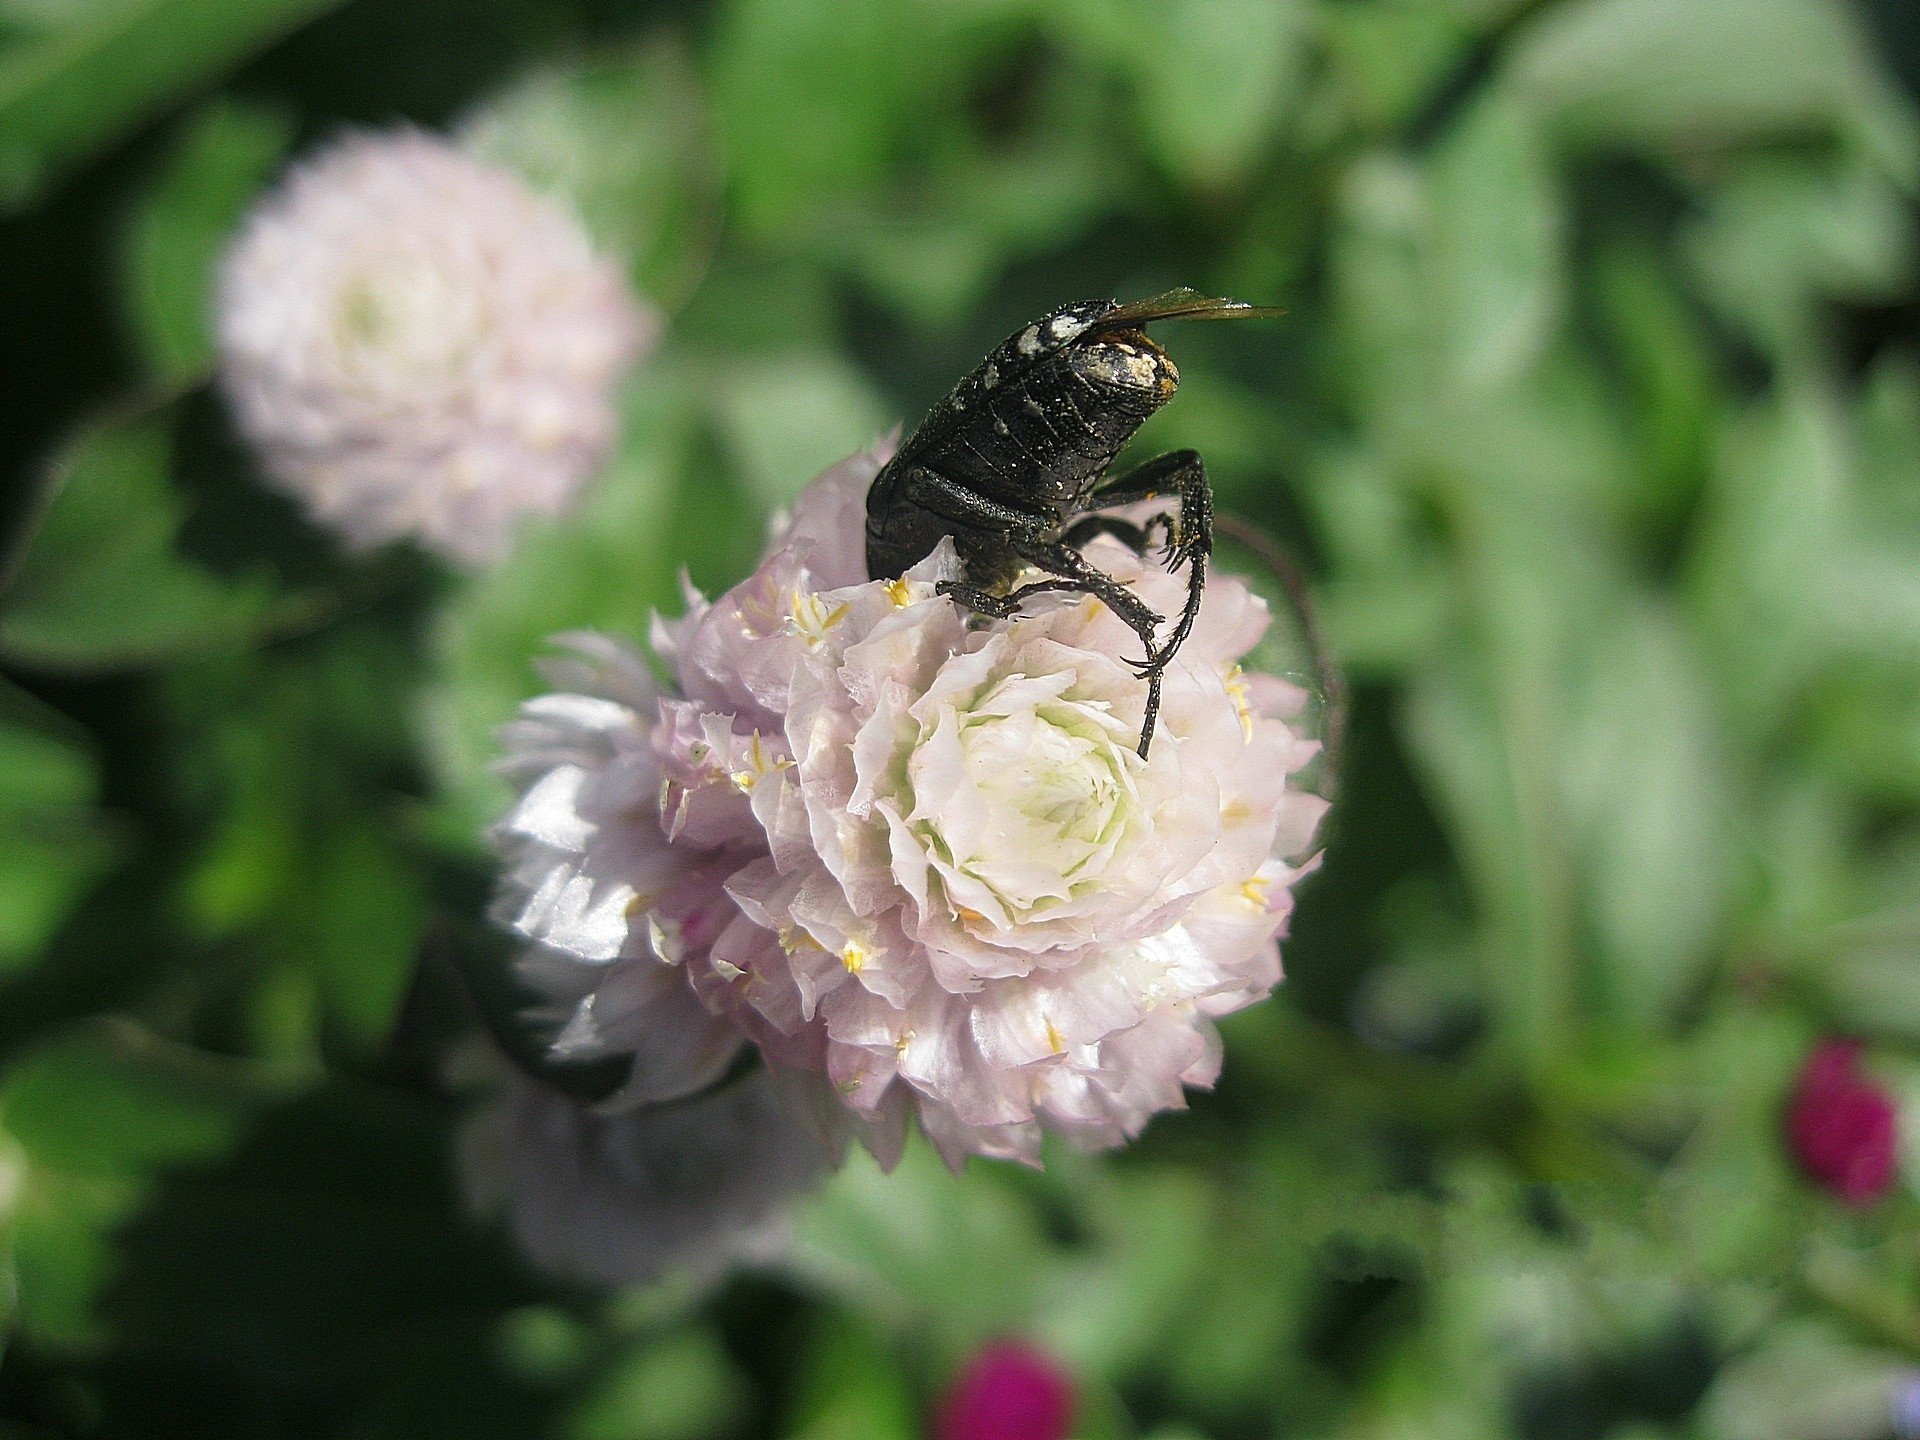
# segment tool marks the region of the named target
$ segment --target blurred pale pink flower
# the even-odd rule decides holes
[[[1134,753],[1146,690],[1120,658],[1135,653],[1131,634],[1099,604],[1085,601],[983,627],[934,590],[947,548],[894,582],[864,578],[863,498],[883,455],[868,453],[827,472],[808,489],[756,573],[711,604],[693,593],[684,619],[657,623],[653,646],[678,683],[670,693],[617,641],[575,636],[579,657],[552,673],[565,692],[531,702],[505,741],[526,796],[501,829],[512,863],[505,918],[538,946],[533,975],[572,1014],[559,1044],[574,1055],[633,1054],[633,1090],[647,1097],[718,1074],[744,1036],[811,1109],[891,1162],[915,1118],[951,1165],[974,1153],[1036,1162],[1045,1129],[1093,1146],[1117,1145],[1219,1072],[1215,1018],[1264,997],[1281,977],[1277,947],[1324,803],[1292,781],[1318,748],[1287,724],[1305,697],[1283,681],[1238,669],[1269,623],[1263,604],[1230,575],[1213,578],[1194,632],[1170,671],[1150,764]],[[1185,582],[1106,541],[1089,554],[1165,614],[1178,610]]]
[[[613,1111],[586,1107],[558,1090],[513,1071],[496,1085],[496,1095],[477,1110],[460,1136],[461,1178],[470,1203],[481,1213],[501,1218],[527,1258],[545,1272],[577,1282],[608,1287],[646,1281],[669,1271],[711,1278],[735,1261],[775,1253],[785,1239],[788,1207],[825,1173],[829,1158],[816,1135],[779,1106],[764,1071],[687,1100]]]
[[[1894,1382],[1889,1398],[1893,1432],[1897,1440],[1920,1440],[1920,1371],[1908,1371]]]
[[[1816,1046],[1804,1063],[1788,1105],[1786,1124],[1789,1146],[1807,1174],[1852,1206],[1868,1206],[1888,1193],[1896,1180],[1899,1144],[1897,1107],[1889,1093],[1861,1068],[1862,1047],[1856,1040],[1826,1039]]]
[[[970,1360],[942,1399],[935,1425],[935,1440],[1067,1440],[1076,1404],[1072,1382],[1060,1366],[1046,1354],[1018,1341],[1002,1341],[985,1347]]]
[[[357,547],[408,537],[466,564],[499,560],[522,518],[562,511],[606,455],[617,433],[612,387],[657,332],[658,319],[633,296],[616,264],[596,255],[577,219],[515,178],[418,131],[351,135],[297,166],[253,212],[220,266],[217,309],[223,380],[243,435],[256,447],[268,478]]]

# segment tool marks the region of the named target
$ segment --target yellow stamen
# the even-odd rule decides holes
[[[1269,877],[1255,875],[1242,883],[1239,889],[1241,895],[1254,909],[1264,911],[1269,907],[1268,891],[1271,881]]]
[[[631,919],[651,908],[658,898],[646,892],[638,892],[633,895],[624,908],[624,912],[627,918]]]
[[[791,955],[805,949],[820,950],[824,948],[810,933],[799,927],[790,924],[782,926],[778,932],[778,941],[785,953]]]
[[[1223,684],[1236,709],[1245,737],[1250,740],[1253,735],[1253,719],[1242,667],[1236,663],[1223,674]]]
[[[903,608],[914,602],[913,585],[904,578],[896,578],[885,585],[885,591],[892,604],[897,608]]]
[[[748,758],[749,768],[734,772],[726,777],[737,791],[743,794],[750,793],[759,780],[769,772],[790,768],[794,762],[790,759],[770,761],[763,745],[761,734],[757,730],[752,733]]]
[[[1052,1053],[1056,1055],[1063,1053],[1065,1047],[1064,1037],[1052,1020],[1048,1018],[1045,1022],[1045,1031],[1047,1040]]]
[[[793,631],[805,638],[810,646],[817,647],[824,642],[827,633],[847,616],[849,607],[845,602],[829,609],[819,596],[796,589],[789,593],[789,610]]]
[[[840,957],[845,968],[850,975],[860,973],[872,952],[858,941],[849,939],[840,951]]]

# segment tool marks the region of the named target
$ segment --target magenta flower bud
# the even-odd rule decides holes
[[[1851,1205],[1866,1206],[1884,1197],[1894,1184],[1897,1166],[1897,1112],[1893,1099],[1859,1066],[1862,1048],[1858,1041],[1829,1039],[1818,1044],[1803,1065],[1790,1100],[1786,1120],[1787,1140],[1798,1162],[1813,1179]]]
[[[941,1403],[935,1429],[937,1440],[1066,1440],[1076,1404],[1071,1380],[1049,1356],[1019,1341],[1000,1341],[980,1350],[960,1373]]]

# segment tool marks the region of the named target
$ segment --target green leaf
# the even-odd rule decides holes
[[[1430,303],[1434,308],[1442,370],[1452,385],[1469,394],[1495,388],[1522,376],[1537,361],[1557,322],[1561,288],[1561,217],[1556,185],[1541,143],[1524,111],[1496,89],[1486,92],[1436,149],[1431,175]]]
[[[710,81],[739,217],[751,235],[782,242],[847,206],[871,199],[911,153],[936,153],[962,137],[965,90],[972,69],[998,52],[1011,52],[1024,6],[1013,0],[862,0],[827,8],[803,0],[733,0],[723,8],[711,51]]]
[[[1281,122],[1303,78],[1312,13],[1301,0],[1135,0],[1125,4],[1067,4],[1049,8],[1052,25],[1069,44],[1076,41],[1127,79],[1133,92],[1135,121],[1154,156],[1170,174],[1200,190],[1220,189],[1242,179],[1264,152],[1282,138]]]
[[[1477,27],[1455,7],[1427,3],[1423,0],[1383,0],[1376,4],[1326,6],[1317,17],[1329,65],[1335,77],[1332,92],[1349,113],[1356,128],[1369,133],[1383,133],[1406,122],[1460,60],[1475,37]]]
[[[895,421],[867,379],[842,357],[830,351],[802,351],[737,362],[719,382],[716,404],[723,443],[763,509],[768,512],[785,505],[820,471],[879,440]]]
[[[1048,92],[1030,139],[988,150],[958,147],[927,175],[843,212],[841,223],[823,227],[811,239],[811,248],[851,273],[884,304],[926,329],[962,329],[986,301],[991,287],[1009,262],[1051,250],[1064,237],[1085,228],[1116,199],[1122,173],[1102,132],[1085,122],[1085,108]]]
[[[928,1144],[913,1142],[893,1174],[883,1175],[864,1153],[856,1153],[799,1216],[791,1267],[812,1285],[843,1297],[887,1330],[910,1327],[956,1360],[987,1339],[1029,1325],[1048,1303],[1050,1268],[1039,1216],[991,1166],[976,1163],[960,1178],[946,1172]]]
[[[190,119],[129,223],[124,243],[122,282],[134,337],[150,376],[160,383],[183,383],[210,370],[214,357],[212,321],[214,267],[248,207],[293,139],[294,121],[284,111],[223,99]]]
[[[0,909],[0,974],[30,963],[112,859],[120,838],[94,808],[97,786],[93,761],[68,727],[25,694],[0,682],[0,890],[8,899]]]
[[[684,46],[670,37],[652,37],[642,45],[528,73],[474,112],[461,129],[462,142],[480,157],[519,171],[539,189],[560,196],[577,209],[598,245],[629,260],[642,293],[672,308],[699,281],[714,242],[718,218],[718,178],[701,92]]]
[[[318,850],[307,883],[311,933],[295,952],[313,970],[327,1017],[359,1052],[372,1053],[389,1038],[414,970],[428,909],[423,881],[413,857],[399,848],[387,828],[359,817],[344,819],[313,841]]]
[[[699,1327],[669,1335],[620,1357],[590,1382],[561,1433],[569,1440],[699,1440],[733,1431],[744,1409],[743,1380],[715,1332]]]
[[[1539,1074],[1559,1061],[1574,1021],[1576,970],[1571,921],[1571,878],[1558,816],[1552,808],[1552,777],[1543,747],[1539,701],[1522,712],[1503,717],[1497,689],[1467,654],[1445,650],[1409,688],[1404,724],[1415,764],[1426,774],[1476,896],[1483,939],[1483,984],[1504,1042],[1515,1061]]]
[[[1208,1220],[1217,1198],[1203,1176],[1172,1167],[1100,1175],[1088,1167],[1078,1178],[1078,1203],[1090,1240],[1084,1252],[1064,1256],[1053,1302],[1047,1308],[1041,1333],[1074,1370],[1117,1376],[1149,1361],[1157,1346],[1173,1338],[1169,1317],[1182,1313],[1199,1283],[1208,1248]]]
[[[178,552],[174,542],[187,516],[187,506],[170,481],[177,405],[165,403],[107,417],[84,430],[54,463],[42,512],[0,586],[0,657],[39,667],[89,672],[136,666],[238,646],[290,616],[271,580],[259,570],[229,579]]]
[[[1712,193],[1705,215],[1685,238],[1684,257],[1709,302],[1787,363],[1812,359],[1825,340],[1830,302],[1887,303],[1910,288],[1917,258],[1910,217],[1911,198],[1866,164],[1818,165],[1763,156],[1745,162]]]
[[[1726,806],[1729,786],[1719,755],[1705,679],[1674,617],[1650,604],[1626,608],[1596,635],[1569,709],[1569,743],[1561,769],[1570,819],[1580,835],[1581,875],[1611,1007],[1643,1028],[1668,1022],[1694,997],[1714,948],[1732,874]]]
[[[1460,433],[1463,408],[1502,399],[1538,365],[1560,321],[1564,291],[1563,216],[1558,186],[1529,117],[1498,89],[1486,91],[1441,138],[1425,168],[1385,153],[1367,156],[1351,169],[1342,195],[1342,234],[1334,255],[1341,382],[1352,388],[1385,439],[1427,452]]]
[[[1628,415],[1635,430],[1640,459],[1621,498],[1629,518],[1654,528],[1675,525],[1696,499],[1708,471],[1720,384],[1701,327],[1687,309],[1670,268],[1650,244],[1622,242],[1603,251],[1596,260],[1597,297],[1629,391]]]
[[[1590,518],[1560,497],[1493,483],[1504,474],[1463,468],[1443,492],[1464,630],[1448,647],[1432,653],[1409,685],[1405,722],[1414,762],[1429,780],[1483,918],[1487,995],[1507,1044],[1536,1074],[1561,1062],[1575,1022],[1584,961],[1577,948],[1577,873],[1563,787],[1568,671],[1597,617],[1620,602],[1618,562],[1597,539]]]
[[[41,29],[29,30],[0,49],[0,212],[25,206],[66,169],[119,138],[182,95],[208,83],[291,30],[334,7],[340,0],[100,0],[55,11]]]
[[[106,1336],[95,1306],[117,1271],[113,1233],[136,1213],[166,1169],[215,1160],[227,1153],[256,1113],[286,1091],[253,1070],[203,1059],[149,1041],[128,1030],[97,1027],[50,1044],[14,1063],[0,1089],[0,1131],[17,1171],[13,1222],[14,1262],[21,1324],[37,1342],[68,1348],[93,1346]]]
[[[1519,33],[1502,74],[1517,94],[1560,133],[1578,142],[1631,144],[1673,153],[1776,133],[1831,128],[1868,86],[1869,62],[1847,9],[1813,0],[1577,0],[1550,8]]]
[[[829,1309],[818,1333],[811,1337],[798,1372],[799,1391],[792,1405],[792,1419],[781,1431],[797,1440],[914,1440],[923,1433],[914,1396],[898,1364],[876,1333],[850,1316]]]

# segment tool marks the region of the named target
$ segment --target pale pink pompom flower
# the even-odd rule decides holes
[[[502,559],[523,519],[563,512],[605,458],[616,436],[615,385],[658,333],[658,317],[632,293],[618,265],[596,253],[577,217],[514,177],[422,132],[352,133],[295,167],[253,211],[220,265],[217,309],[222,381],[242,433],[256,450],[267,478],[357,548],[408,537],[463,564]]]
[[[527,796],[501,831],[514,864],[505,907],[510,924],[548,949],[534,968],[596,1055],[666,1044],[657,1024],[685,1025],[680,1050],[726,1049],[715,1026],[754,1043],[789,1091],[889,1162],[915,1120],[951,1165],[974,1153],[1035,1163],[1048,1130],[1094,1147],[1121,1143],[1219,1072],[1216,1018],[1264,997],[1281,978],[1277,946],[1325,804],[1299,782],[1319,748],[1298,723],[1307,696],[1286,682],[1239,668],[1270,622],[1263,603],[1233,576],[1214,576],[1192,635],[1169,671],[1150,762],[1135,754],[1146,691],[1124,662],[1138,642],[1100,603],[1086,599],[983,625],[935,590],[953,563],[947,545],[896,581],[865,579],[863,501],[883,451],[836,466],[807,489],[755,574],[710,604],[692,593],[685,618],[657,624],[653,646],[676,683],[664,690],[614,641],[589,640],[571,692],[534,702],[507,743]],[[1178,612],[1185,581],[1103,539],[1087,553],[1164,614]],[[635,1084],[657,1085],[658,1060],[636,1051]]]
[[[670,1275],[711,1281],[735,1263],[776,1256],[785,1244],[792,1205],[824,1176],[831,1157],[816,1134],[796,1121],[778,1102],[767,1073],[757,1072],[679,1102],[612,1108],[586,1105],[544,1082],[512,1071],[494,1078],[492,1096],[477,1107],[461,1131],[458,1153],[461,1185],[472,1209],[503,1224],[527,1259],[546,1273],[578,1283],[610,1287],[649,1282]]]

